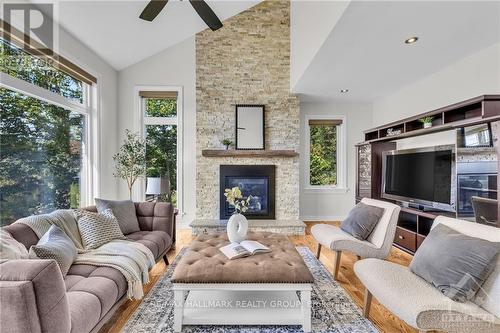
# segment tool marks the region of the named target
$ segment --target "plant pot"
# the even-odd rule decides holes
[[[232,215],[229,220],[227,224],[227,232],[228,238],[231,243],[236,242],[238,243],[246,239],[248,228],[248,221],[244,215],[236,213]]]
[[[428,128],[432,127],[432,123],[423,123],[423,128]]]
[[[229,149],[229,145],[225,145],[225,150],[228,150]]]

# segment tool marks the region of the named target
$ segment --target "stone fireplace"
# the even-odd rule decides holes
[[[290,93],[290,3],[286,1],[264,1],[249,9],[224,21],[224,26],[215,33],[208,29],[196,34],[196,147],[197,151],[196,162],[197,175],[196,182],[196,219],[216,220],[228,218],[226,207],[221,205],[224,187],[231,187],[221,183],[221,166],[244,166],[253,167],[274,165],[274,217],[270,211],[272,203],[267,204],[256,202],[255,207],[261,205],[269,216],[261,218],[260,222],[273,219],[270,223],[277,224],[279,220],[299,220],[299,160],[297,156],[260,155],[248,157],[237,155],[204,156],[201,151],[209,149],[223,150],[222,139],[228,138],[235,142],[235,104],[252,104],[265,105],[265,153],[280,150],[300,151],[300,109],[298,97]],[[247,178],[234,180],[231,185],[245,179],[246,185],[264,191],[265,186],[261,180]]]
[[[228,204],[224,195],[224,190],[227,188],[239,187],[242,192],[244,198],[251,196],[248,209],[244,214],[248,219],[275,219],[275,165],[220,165],[220,180],[219,184],[220,200],[220,220],[228,219],[234,213],[234,208]]]

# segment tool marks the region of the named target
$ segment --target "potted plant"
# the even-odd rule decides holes
[[[230,145],[234,144],[233,143],[232,140],[228,139],[230,138],[226,138],[222,140],[221,141],[221,142],[225,147],[226,150],[228,150]]]
[[[423,122],[423,128],[428,128],[432,127],[432,122],[434,118],[435,117],[429,116],[418,119],[422,124]]]
[[[233,206],[235,210],[233,214],[230,218],[227,225],[227,231],[228,237],[230,242],[235,242],[239,243],[245,239],[248,229],[248,222],[245,216],[240,213],[247,212],[250,201],[252,197],[251,195],[246,198],[243,197],[240,187],[234,187],[230,189],[225,189],[224,195],[229,205]]]
[[[132,189],[134,184],[138,178],[144,176],[146,171],[146,145],[144,140],[140,139],[137,133],[133,133],[126,129],[126,137],[123,144],[120,148],[118,153],[113,156],[115,163],[116,173],[115,171],[114,176],[126,180],[129,192],[130,199],[132,199]]]

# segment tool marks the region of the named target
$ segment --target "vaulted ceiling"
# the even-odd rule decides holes
[[[459,1],[351,1],[298,81],[291,90],[302,95],[301,100],[313,99],[374,100],[433,73],[463,58],[500,41],[500,2]],[[410,45],[403,43],[406,39],[413,36],[419,36],[418,42]],[[350,89],[346,95],[341,93],[341,89]]]
[[[148,2],[147,0],[125,1],[64,1],[58,1],[55,18],[63,28],[86,45],[116,69],[120,70],[155,54],[207,28],[205,24],[195,11],[188,1],[171,0],[153,22],[149,22],[139,19],[139,15]],[[209,5],[222,21],[258,3],[260,1],[213,1],[207,0]]]

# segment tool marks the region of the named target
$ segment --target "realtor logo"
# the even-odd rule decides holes
[[[3,3],[3,21],[8,24],[4,25],[3,38],[10,43],[12,38],[22,39],[23,50],[31,54],[36,53],[52,56],[54,51],[54,23],[53,19],[54,5],[50,3]]]

